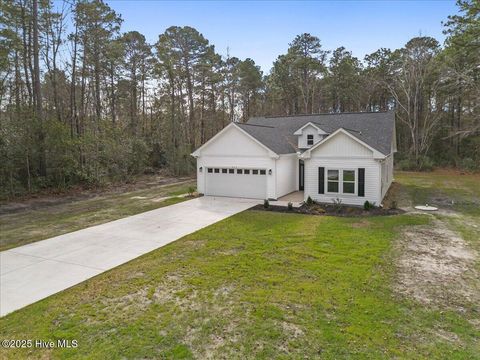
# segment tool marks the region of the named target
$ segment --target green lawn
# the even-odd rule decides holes
[[[476,216],[480,217],[480,174],[464,174],[454,171],[444,171],[426,172],[422,173],[414,172],[395,172],[395,179],[402,184],[402,190],[408,196],[403,196],[403,205],[415,205],[427,203],[434,204],[443,208],[450,209],[468,215]]]
[[[440,219],[449,223],[451,228],[459,232],[476,250],[480,252],[480,174],[464,174],[453,171],[445,171],[440,170],[432,173],[400,172],[395,172],[395,178],[400,184],[398,197],[401,206],[410,206],[427,203],[435,205],[444,210],[441,214],[434,214]],[[450,216],[441,215],[446,211],[451,213]],[[478,268],[480,271],[480,263]]]
[[[406,215],[363,218],[344,218],[251,211],[246,211],[202,230],[74,287],[0,319],[0,339],[78,339],[79,348],[47,350],[27,349],[1,351],[5,358],[157,358],[280,358],[373,359],[397,358],[408,359],[480,359],[480,318],[477,306],[465,306],[464,311],[426,306],[398,295],[393,290],[395,253],[394,244],[402,229],[427,226],[432,217],[424,215]],[[410,187],[418,184],[411,174],[403,173],[396,176],[404,184],[398,191],[401,202],[416,201]],[[473,199],[480,194],[473,185]]]
[[[184,198],[178,197],[162,200],[162,197],[176,196],[188,192],[189,187],[194,186],[194,182],[172,185],[153,186],[146,189],[123,193],[112,193],[67,203],[61,203],[36,209],[23,211],[0,215],[0,251],[81,229],[161,207],[184,201]]]

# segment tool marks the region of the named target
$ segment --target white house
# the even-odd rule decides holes
[[[284,195],[297,191],[302,191],[305,201],[309,196],[314,200],[330,204],[333,199],[340,198],[344,204],[363,205],[366,200],[377,204],[381,203],[393,179],[393,157],[396,150],[395,121],[394,112],[363,112],[357,113],[323,114],[252,118],[246,123],[231,123],[191,154],[197,159],[197,187],[199,192],[206,195],[277,200]]]

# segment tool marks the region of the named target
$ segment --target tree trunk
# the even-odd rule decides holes
[[[73,139],[75,130],[78,137],[80,133],[79,126],[79,122],[76,104],[76,78],[77,56],[78,34],[78,25],[76,22],[75,26],[74,43],[72,58],[72,72],[70,90],[71,88],[70,95],[70,128],[71,136]]]
[[[40,176],[46,176],[46,165],[45,142],[45,136],[43,126],[42,101],[41,88],[40,76],[39,53],[38,23],[38,0],[33,0],[33,40],[34,74],[34,87],[35,109],[35,117],[38,123],[39,156],[39,172]]]

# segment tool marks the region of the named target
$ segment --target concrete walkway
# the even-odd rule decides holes
[[[238,199],[207,196],[187,201],[63,235],[5,251],[0,253],[0,317],[58,292],[172,242],[182,237],[258,204],[259,200]]]

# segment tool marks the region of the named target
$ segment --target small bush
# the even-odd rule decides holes
[[[288,204],[288,210],[291,211],[293,210],[293,204],[294,203],[290,202]]]
[[[431,171],[433,170],[435,165],[433,160],[430,158],[426,156],[423,157],[419,159],[419,163],[418,170],[423,171]]]
[[[196,188],[193,186],[189,186],[187,192],[188,190],[188,195],[191,196],[193,196],[196,191]]]
[[[342,201],[340,198],[334,198],[332,199],[333,205],[335,212],[339,213],[341,210],[343,206]]]
[[[397,165],[398,169],[402,171],[409,171],[414,170],[416,169],[416,165],[414,162],[409,159],[404,159],[400,161],[399,161]]]
[[[390,205],[390,209],[397,209],[398,207],[397,202],[396,200],[392,200]]]
[[[364,202],[363,205],[363,209],[369,211],[371,209],[370,200],[369,202],[368,200]]]
[[[470,171],[475,171],[480,169],[480,164],[472,159],[468,157],[461,160],[460,166],[463,170]]]
[[[404,171],[432,171],[434,167],[434,163],[429,157],[425,156],[424,156],[420,158],[419,157],[418,162],[418,163],[414,160],[416,159],[408,158],[399,161],[397,165],[397,169]]]
[[[369,202],[368,200],[364,202],[364,210],[368,211],[374,209],[376,207],[375,202]]]
[[[308,206],[312,206],[314,203],[314,202],[310,196],[308,196],[306,203]]]
[[[265,198],[264,203],[263,205],[265,209],[269,208],[270,204],[269,206],[269,201],[270,200],[266,199]]]
[[[368,200],[364,202],[364,210],[368,211],[376,208],[376,206],[375,202],[369,202]]]

